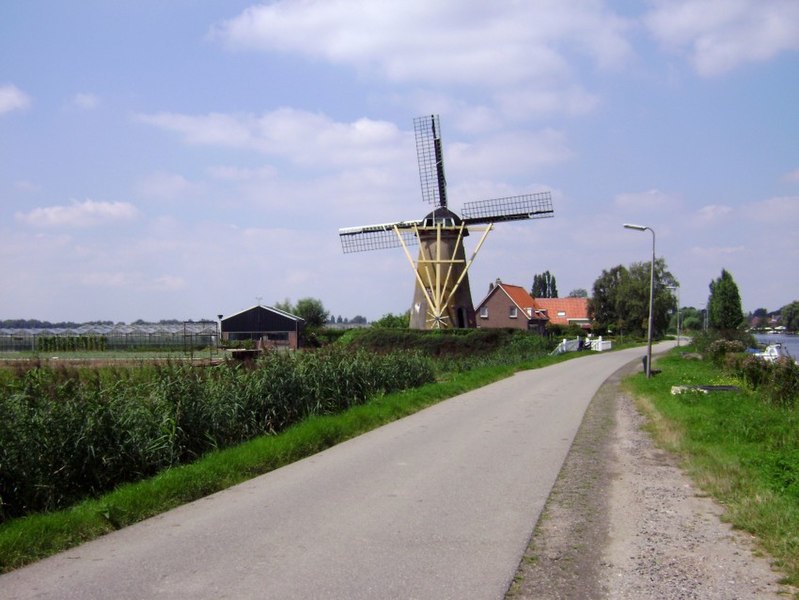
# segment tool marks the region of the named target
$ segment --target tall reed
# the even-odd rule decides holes
[[[74,369],[39,366],[0,378],[0,501],[0,522],[29,513],[63,508],[84,497],[97,495],[122,483],[146,478],[168,467],[192,461],[209,450],[230,446],[251,438],[280,431],[311,415],[335,413],[366,401],[374,395],[422,385],[435,379],[432,362],[418,354],[407,352],[379,354],[334,347],[314,352],[270,353],[252,365],[227,363],[213,368],[174,363],[129,368]]]

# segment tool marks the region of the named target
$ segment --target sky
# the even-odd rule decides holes
[[[550,271],[562,296],[581,288],[589,291],[603,270],[651,259],[652,233],[622,228],[628,222],[654,229],[656,252],[679,282],[681,306],[705,307],[711,282],[726,269],[738,284],[744,311],[775,310],[799,298],[799,7],[797,0],[435,0],[280,0],[259,4],[237,0],[9,0],[0,7],[0,318],[56,321],[198,319],[228,315],[254,305],[317,297],[334,316],[376,318],[409,310],[415,279],[402,249],[343,254],[338,228],[423,218],[430,208],[422,202],[412,120],[421,115],[439,114],[450,207],[458,213],[464,202],[549,190],[555,218],[496,224],[469,271],[473,301],[479,304],[495,279],[530,289],[534,275]],[[465,242],[470,256],[480,235],[472,235]]]

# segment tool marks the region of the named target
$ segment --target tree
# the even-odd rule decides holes
[[[325,310],[322,301],[314,298],[307,297],[298,300],[293,313],[304,319],[307,327],[321,327],[328,321],[329,313]]]
[[[650,262],[632,263],[629,268],[619,265],[603,273],[594,283],[592,297],[589,301],[589,314],[599,329],[613,329],[638,335],[645,335],[648,327],[651,266]],[[669,288],[677,286],[677,281],[667,269],[666,262],[662,258],[655,261],[653,300],[653,337],[661,335],[668,329],[670,313],[676,308],[676,301]]]
[[[279,301],[274,303],[273,307],[277,309],[291,314],[295,314],[295,308],[292,304],[289,298],[285,298],[282,302]]]
[[[693,307],[685,307],[682,312],[682,331],[693,331],[697,332],[702,330],[704,321],[702,312]]]
[[[607,329],[611,328],[624,329],[619,317],[618,302],[622,282],[628,275],[627,269],[621,265],[619,265],[608,270],[603,270],[599,278],[594,282],[592,296],[588,303],[588,309],[590,317],[595,323],[598,329]]]
[[[399,315],[395,315],[391,313],[386,314],[376,321],[372,322],[372,327],[379,328],[390,328],[405,329],[409,328],[410,318],[410,311],[407,311],[403,314]]]
[[[769,316],[767,308],[757,308],[756,310],[748,315],[747,320],[751,327],[756,329],[763,327],[767,325]]]
[[[723,334],[739,330],[744,323],[744,316],[741,306],[741,300],[737,285],[730,273],[722,269],[721,276],[709,284],[710,292],[708,303],[708,327],[717,330]]]
[[[541,274],[534,275],[531,293],[532,298],[557,298],[558,295],[555,277],[548,270]]]
[[[568,295],[569,298],[588,298],[588,291],[583,288],[577,288],[570,291]]]
[[[781,310],[781,322],[788,330],[793,331],[799,330],[799,301],[795,301],[785,306]]]

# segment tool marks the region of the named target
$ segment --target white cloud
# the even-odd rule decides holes
[[[697,212],[697,224],[705,225],[710,222],[714,222],[731,214],[733,210],[731,207],[723,205],[708,205],[700,208]]]
[[[186,287],[186,282],[182,277],[171,275],[164,275],[151,278],[140,272],[130,272],[118,271],[104,272],[90,271],[75,275],[79,282],[84,285],[90,287],[133,289],[140,291],[168,292],[181,290]]]
[[[445,150],[448,171],[455,173],[457,181],[475,178],[524,173],[543,166],[561,163],[571,158],[573,154],[564,133],[553,129],[545,129],[540,131],[523,131],[501,132],[494,135],[487,135],[481,138],[479,144],[457,143],[448,144]]]
[[[32,193],[41,191],[41,186],[33,182],[26,180],[19,180],[14,182],[14,187],[18,190],[29,193]]]
[[[777,224],[794,223],[799,222],[799,196],[784,196],[780,197],[776,197],[752,203],[746,208],[749,218],[759,222]]]
[[[138,121],[178,133],[190,144],[213,145],[234,148],[253,149],[264,153],[285,157],[295,164],[312,165],[319,167],[348,165],[355,162],[368,163],[381,162],[397,156],[398,146],[402,146],[404,134],[392,123],[364,118],[348,123],[336,122],[324,115],[295,109],[283,108],[259,116],[242,114],[236,115],[216,113],[196,116],[170,113],[137,116]],[[404,143],[410,143],[409,137]]]
[[[707,247],[695,246],[690,249],[690,254],[703,259],[709,259],[720,260],[730,256],[740,254],[746,251],[746,247],[742,245],[737,246],[727,246]]]
[[[162,275],[149,282],[148,288],[157,291],[177,291],[186,288],[186,282],[184,278],[172,275]]]
[[[277,170],[271,166],[266,166],[258,168],[249,168],[227,165],[219,165],[210,168],[209,173],[213,178],[226,181],[246,181],[272,179],[276,176]]]
[[[17,220],[35,227],[88,227],[116,221],[130,220],[137,216],[137,210],[133,205],[123,202],[99,202],[88,199],[82,202],[74,202],[68,206],[56,206],[37,208],[27,213],[17,212],[15,216]]]
[[[94,94],[88,93],[78,93],[72,97],[72,104],[76,107],[85,110],[92,110],[96,108],[100,105],[100,98]]]
[[[101,287],[118,288],[130,287],[136,281],[137,277],[128,273],[120,272],[86,272],[78,275],[77,277],[81,284],[92,287]]]
[[[472,85],[509,85],[544,77],[559,77],[569,70],[566,53],[576,50],[602,67],[618,65],[628,57],[630,48],[623,36],[627,23],[612,14],[597,0],[541,0],[534,2],[463,0],[411,0],[389,3],[366,3],[356,0],[311,0],[302,2],[281,0],[269,4],[249,8],[236,17],[215,26],[209,35],[233,48],[296,53],[373,72],[393,82],[454,83]]]
[[[744,64],[768,60],[782,52],[799,50],[799,4],[794,0],[712,0],[658,0],[656,8],[644,19],[653,35],[665,45],[688,53],[695,68],[701,75],[710,76],[723,74]]]
[[[575,85],[562,88],[555,86],[547,89],[530,87],[525,89],[520,89],[497,93],[496,98],[504,113],[509,116],[517,118],[528,117],[532,114],[538,115],[563,114],[572,116],[586,114],[592,111],[600,101],[598,97]]]
[[[146,178],[139,184],[138,188],[144,195],[164,199],[174,199],[198,194],[202,192],[202,185],[191,182],[179,174],[161,173],[155,173]]]
[[[799,182],[799,168],[796,169],[786,174],[782,177],[784,181],[793,182]]]
[[[30,97],[14,85],[10,84],[0,85],[0,115],[15,110],[19,110],[27,108],[31,102]]]

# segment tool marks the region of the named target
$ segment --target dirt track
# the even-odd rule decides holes
[[[641,429],[645,419],[635,409],[633,401],[619,390],[620,377],[639,367],[633,366],[614,375],[599,391],[589,408],[556,485],[548,501],[507,599],[719,599],[787,598],[792,591],[778,584],[781,575],[770,568],[769,560],[756,550],[753,539],[721,522],[722,508],[696,488],[679,468],[675,457],[654,446],[649,435]]]

